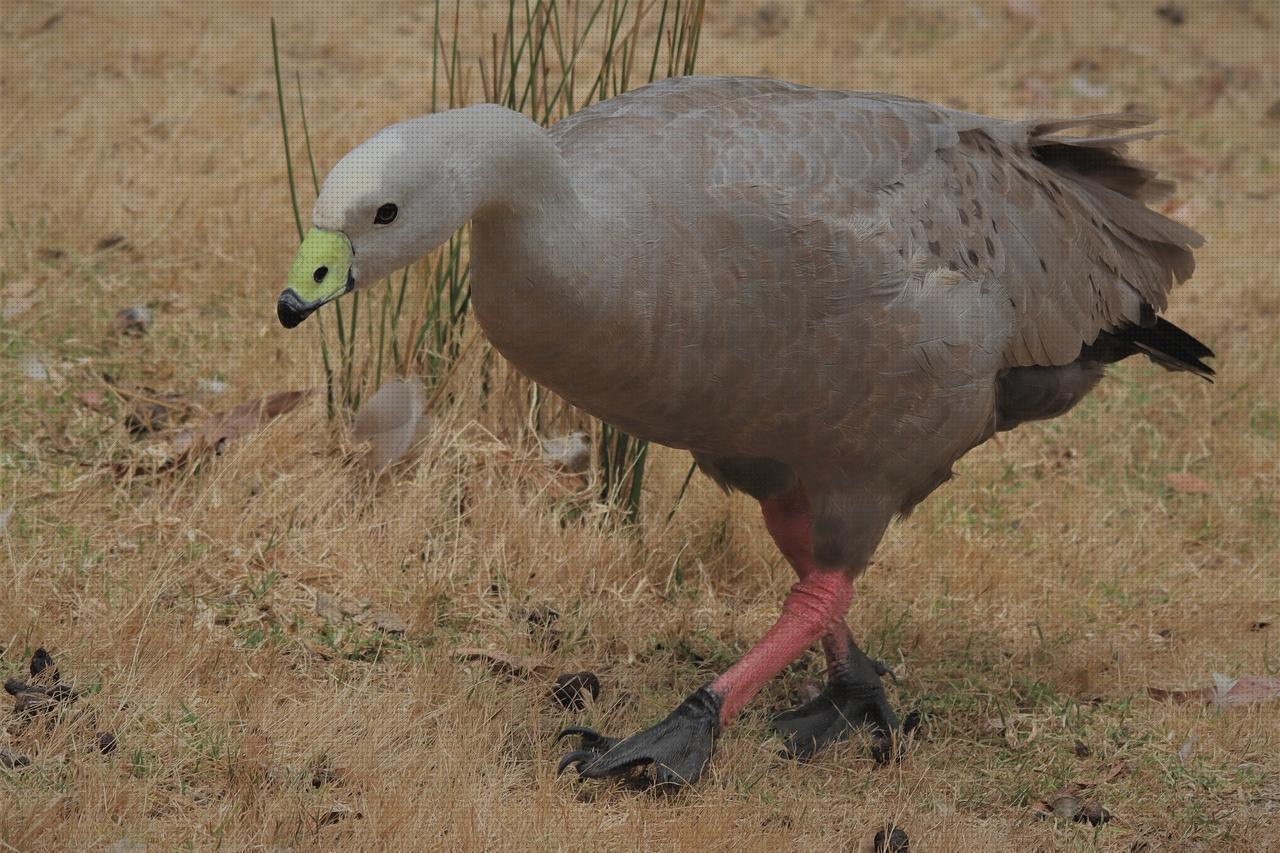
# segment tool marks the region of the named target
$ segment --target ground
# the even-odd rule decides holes
[[[566,478],[547,469],[518,416],[463,405],[476,376],[456,374],[418,458],[374,481],[360,471],[347,421],[328,422],[323,393],[211,454],[159,472],[138,465],[158,436],[107,383],[162,395],[155,416],[200,418],[276,391],[324,386],[314,327],[287,333],[274,320],[274,301],[297,241],[289,205],[270,55],[269,16],[278,18],[285,75],[301,75],[320,170],[381,125],[425,110],[430,4],[8,3],[0,20],[0,96],[3,100],[0,266],[0,670],[23,680],[35,649],[47,648],[79,700],[30,717],[4,717],[0,747],[30,764],[0,771],[0,843],[7,849],[352,849],[864,849],[887,821],[904,829],[914,850],[1280,850],[1280,701],[1226,707],[1152,699],[1147,688],[1208,688],[1214,675],[1273,677],[1280,666],[1280,240],[1279,8],[1275,2],[809,2],[721,3],[709,4],[698,69],[905,94],[999,115],[1094,113],[1137,105],[1177,132],[1134,148],[1180,182],[1165,210],[1207,236],[1194,279],[1175,292],[1169,316],[1218,351],[1216,384],[1132,360],[1114,368],[1099,390],[1068,417],[1001,436],[961,462],[955,479],[888,534],[849,614],[855,635],[896,671],[893,701],[925,712],[925,732],[901,765],[877,770],[857,740],[802,765],[779,759],[764,720],[821,677],[820,655],[788,669],[726,734],[702,784],[671,797],[555,776],[556,730],[577,722],[621,733],[651,723],[746,648],[771,622],[790,579],[749,501],[696,478],[668,523],[688,457],[654,452],[638,531],[564,518]],[[584,711],[559,710],[546,697],[557,672],[595,671],[603,690]],[[506,3],[475,3],[461,27],[469,66],[490,48],[485,22]],[[1100,826],[1038,813],[1072,782],[1078,801],[1111,814]],[[142,333],[115,319],[120,307],[147,306]],[[503,662],[456,654],[468,646],[512,657]],[[102,731],[117,739],[108,755],[95,748]]]

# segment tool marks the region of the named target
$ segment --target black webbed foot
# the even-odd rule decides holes
[[[569,727],[559,733],[557,740],[568,735],[579,735],[582,739],[579,749],[566,754],[559,763],[557,774],[574,765],[580,777],[599,778],[625,774],[635,769],[653,765],[655,782],[659,785],[679,786],[696,783],[710,759],[720,727],[721,698],[705,686],[688,697],[669,715],[657,725],[624,739],[611,738],[584,727]]]
[[[872,756],[879,765],[888,764],[902,756],[907,735],[919,726],[919,715],[913,711],[901,724],[887,700],[880,677],[892,672],[882,663],[871,659],[852,645],[850,653],[843,665],[833,668],[826,689],[815,699],[774,717],[771,726],[785,738],[784,756],[804,760],[810,758],[829,745],[845,739],[861,727],[870,728]]]

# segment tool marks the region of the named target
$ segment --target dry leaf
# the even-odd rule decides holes
[[[363,463],[374,470],[380,470],[405,457],[427,429],[428,419],[425,413],[426,395],[421,383],[413,380],[396,379],[384,384],[361,408],[356,417],[354,435],[357,441],[370,443],[370,450]]]
[[[292,410],[312,392],[305,390],[293,390],[271,394],[263,398],[242,404],[229,411],[212,415],[202,425],[190,430],[184,430],[173,435],[171,441],[175,457],[175,464],[180,464],[191,456],[210,449],[220,452],[226,443]]]
[[[484,662],[492,672],[517,677],[528,677],[536,675],[548,675],[551,671],[551,667],[535,658],[513,655],[492,649],[467,647],[454,650],[454,655],[465,660]]]
[[[1191,702],[1203,702],[1226,707],[1280,700],[1280,677],[1246,676],[1234,679],[1218,673],[1213,673],[1214,686],[1191,690],[1169,690],[1148,686],[1148,696],[1159,701],[1170,701],[1176,704]]]
[[[1194,474],[1187,472],[1174,472],[1165,476],[1165,484],[1175,492],[1186,494],[1212,494],[1213,486],[1205,480]]]

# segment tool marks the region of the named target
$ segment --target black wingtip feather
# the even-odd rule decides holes
[[[1156,317],[1153,326],[1128,326],[1115,330],[1111,334],[1129,343],[1137,350],[1145,354],[1158,364],[1171,370],[1181,370],[1191,372],[1209,381],[1216,375],[1213,368],[1204,363],[1201,359],[1214,357],[1213,351],[1201,341],[1162,317]]]

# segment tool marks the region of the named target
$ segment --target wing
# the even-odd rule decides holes
[[[596,185],[608,186],[612,205],[621,190],[657,209],[692,211],[721,225],[704,230],[722,244],[704,250],[757,259],[768,246],[804,247],[768,261],[794,264],[795,286],[820,286],[813,276],[844,275],[849,299],[892,292],[936,269],[993,285],[983,298],[1008,300],[1013,318],[1002,353],[1004,366],[1069,364],[1102,332],[1141,322],[1166,305],[1168,290],[1195,268],[1190,249],[1201,244],[1199,235],[1144,205],[1171,187],[1123,156],[1123,143],[1152,134],[1123,133],[1148,121],[1137,115],[1109,115],[1059,120],[1011,122],[960,112],[901,97],[823,91],[775,81],[736,78],[678,78],[635,91],[585,110],[553,128],[566,152],[601,169]],[[1062,132],[1078,128],[1095,131],[1092,136],[1070,137]]]

